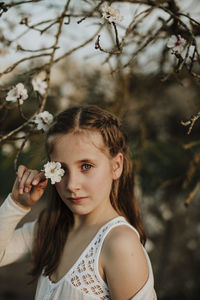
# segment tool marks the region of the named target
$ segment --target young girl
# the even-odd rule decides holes
[[[48,181],[46,173],[28,169],[24,165],[19,166],[16,180],[11,193],[0,208],[0,266],[12,263],[31,251],[33,267],[30,273],[38,281],[35,300],[87,300],[102,299],[125,300],[157,300],[154,288],[153,275],[150,261],[144,248],[145,236],[142,228],[133,190],[133,172],[127,142],[118,119],[110,113],[96,106],[79,106],[65,110],[56,117],[46,136],[46,146],[48,159],[63,170],[52,187],[52,198],[48,207],[43,211],[35,222],[26,223],[23,227],[15,230],[17,223],[30,211],[32,206],[42,197]],[[51,168],[50,173],[56,171]]]

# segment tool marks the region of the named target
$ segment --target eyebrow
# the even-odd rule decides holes
[[[92,162],[90,161],[96,162],[96,160],[94,159],[85,158],[85,159],[78,160],[76,163],[81,163],[88,162]]]
[[[98,161],[94,159],[85,158],[80,160],[79,160],[75,162],[75,164],[86,163],[94,162],[95,163]],[[65,165],[67,164],[63,162],[59,162],[63,165]]]

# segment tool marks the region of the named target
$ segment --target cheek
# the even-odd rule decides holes
[[[109,169],[105,166],[98,170],[98,171],[94,177],[94,175],[90,177],[90,183],[94,182],[92,183],[96,184],[94,183],[98,184],[99,188],[102,188],[108,186],[106,187],[110,187],[111,184],[113,180],[112,177],[112,173],[111,175],[110,169]]]

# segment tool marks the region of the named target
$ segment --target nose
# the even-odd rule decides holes
[[[77,173],[77,172],[72,171],[68,173],[67,180],[67,188],[69,192],[74,192],[80,189],[81,184],[80,183],[80,177]]]

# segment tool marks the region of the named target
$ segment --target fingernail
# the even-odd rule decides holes
[[[24,189],[20,188],[19,193],[22,194],[23,194],[23,190]]]
[[[29,189],[27,188],[25,188],[25,192],[29,192]]]
[[[38,183],[37,180],[35,180],[31,183],[34,185],[36,185]]]

